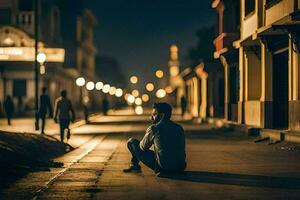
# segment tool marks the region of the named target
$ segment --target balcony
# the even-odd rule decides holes
[[[215,50],[215,57],[218,58],[220,54],[224,53],[230,49],[234,48],[233,47],[233,43],[234,41],[239,39],[239,35],[236,33],[222,33],[214,40]]]
[[[34,22],[35,24],[34,17],[34,12],[32,11],[28,11],[30,12],[20,12],[16,13],[13,17],[13,24],[18,27],[30,34],[33,34],[34,32]]]

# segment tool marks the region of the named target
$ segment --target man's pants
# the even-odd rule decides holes
[[[127,143],[127,146],[132,155],[131,164],[131,165],[135,166],[138,165],[139,161],[140,161],[148,167],[152,169],[152,170],[156,172],[160,171],[160,168],[155,158],[155,153],[151,150],[146,150],[144,151],[140,149],[139,145],[140,141],[136,139],[132,138],[130,138]]]
[[[70,132],[69,126],[70,120],[66,119],[61,119],[59,120],[60,128],[60,136],[62,143],[64,139],[64,130],[66,129],[68,130],[68,134],[69,136]]]
[[[41,133],[43,134],[44,132],[45,127],[46,115],[44,115],[40,116],[40,117],[42,121]]]

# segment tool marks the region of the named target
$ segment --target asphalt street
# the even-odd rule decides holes
[[[270,145],[266,142],[254,143],[256,139],[237,132],[217,130],[208,125],[196,125],[180,121],[186,129],[186,148],[188,165],[185,174],[159,178],[153,172],[142,165],[142,174],[125,174],[121,170],[129,165],[130,159],[126,144],[128,138],[133,137],[140,139],[149,123],[149,116],[137,116],[124,112],[116,112],[111,116],[98,116],[93,118],[90,124],[82,125],[72,129],[72,137],[69,143],[77,148],[76,149],[54,160],[65,163],[63,167],[30,173],[5,190],[1,195],[1,199],[95,199],[144,200],[148,199],[173,200],[182,199],[186,200],[193,199],[231,199],[300,199],[300,149],[296,144],[288,143],[282,143]],[[178,121],[180,118],[175,116]]]

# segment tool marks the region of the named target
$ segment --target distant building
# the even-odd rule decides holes
[[[93,30],[96,21],[90,11],[86,10],[78,12],[65,6],[63,1],[56,0],[52,1],[40,1],[39,8],[39,52],[46,54],[45,69],[45,73],[40,75],[39,92],[43,86],[47,87],[53,101],[59,94],[60,90],[67,89],[70,97],[74,100],[74,104],[79,104],[79,89],[75,84],[75,79],[81,75],[89,79],[93,79],[94,75],[94,58],[96,50],[93,44]],[[20,104],[21,110],[32,110],[34,107],[34,44],[34,18],[33,1],[11,0],[2,0],[0,3],[0,79],[0,102],[2,102],[6,95],[12,95],[16,104]],[[74,24],[74,26],[67,26],[66,23]],[[66,13],[71,14],[66,18]],[[41,74],[43,72],[41,67]]]

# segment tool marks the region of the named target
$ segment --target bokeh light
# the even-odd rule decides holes
[[[139,95],[139,91],[135,89],[135,91],[134,89],[131,93],[134,97],[138,97]]]
[[[135,99],[135,104],[139,106],[142,105],[142,99],[139,97]]]
[[[129,95],[127,99],[128,102],[132,104],[133,103],[135,102],[135,97],[133,95]]]
[[[170,94],[171,92],[172,94],[173,90],[171,86],[167,86],[165,89],[166,93]]]
[[[154,90],[154,84],[152,83],[147,83],[146,86],[146,90],[151,92],[152,91]]]
[[[163,78],[164,74],[162,70],[157,70],[155,74],[157,78]]]
[[[110,86],[109,93],[111,95],[115,95],[116,91],[116,87],[112,86],[111,88]]]
[[[92,90],[96,87],[95,86],[94,82],[90,81],[88,82],[87,82],[86,86],[87,90]]]
[[[138,80],[137,76],[132,76],[130,78],[130,82],[133,84],[135,84],[139,81]]]
[[[136,106],[135,111],[136,114],[138,115],[142,115],[143,113],[143,107],[141,106]]]
[[[101,90],[103,87],[104,86],[103,82],[97,82],[95,86],[97,90]]]
[[[115,97],[116,96],[117,97],[121,97],[123,94],[123,90],[120,88],[116,89]]]
[[[85,79],[82,77],[80,77],[76,79],[76,84],[77,86],[81,86],[85,85]]]
[[[149,95],[148,94],[144,94],[142,95],[142,99],[144,102],[148,102],[149,100]]]
[[[161,89],[157,90],[156,94],[157,98],[162,98],[166,96],[166,91],[164,89]]]
[[[105,84],[102,89],[102,90],[104,93],[108,93],[110,90],[110,85],[109,84]]]

